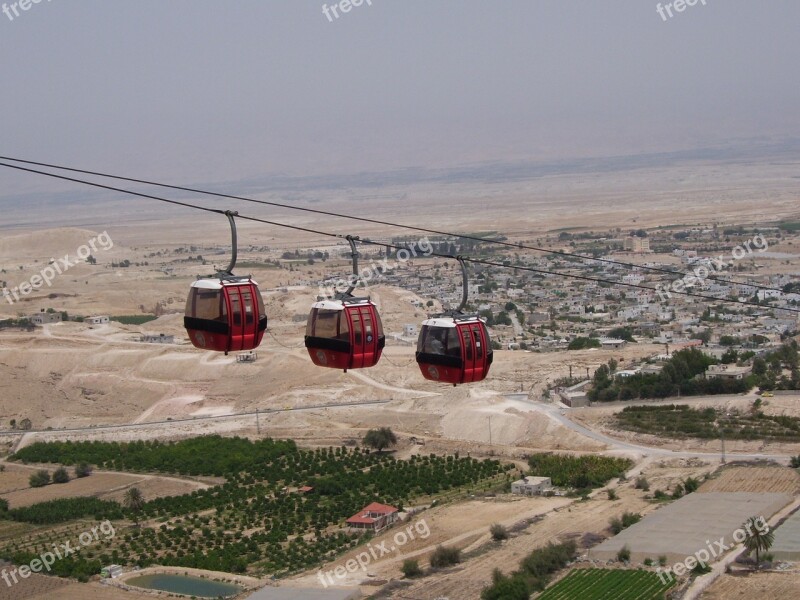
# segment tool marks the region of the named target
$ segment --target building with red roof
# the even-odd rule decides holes
[[[373,502],[351,517],[346,522],[347,526],[353,529],[379,531],[394,523],[399,517],[399,509],[389,505]]]

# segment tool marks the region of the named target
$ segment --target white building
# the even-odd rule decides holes
[[[740,367],[735,365],[721,364],[719,365],[711,365],[706,372],[706,378],[714,378],[736,380],[741,380],[748,376],[752,373],[752,366],[742,366]]]
[[[101,576],[107,578],[116,578],[123,574],[123,567],[119,565],[112,564],[105,567],[101,570]]]
[[[609,338],[605,338],[600,340],[602,348],[607,349],[616,349],[625,347],[627,343],[626,340],[621,339]]]
[[[511,486],[511,490],[513,494],[533,496],[534,495],[541,495],[548,491],[552,491],[552,485],[551,478],[545,477],[525,476],[523,479],[513,482]]]
[[[100,325],[109,323],[109,316],[92,316],[85,318],[85,322],[92,325]]]

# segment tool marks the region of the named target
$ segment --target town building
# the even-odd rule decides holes
[[[713,378],[733,380],[741,380],[748,376],[752,373],[752,366],[740,366],[725,364],[720,364],[716,365],[711,365],[706,372],[706,378]]]
[[[626,237],[624,241],[624,250],[637,253],[646,253],[651,251],[649,239],[636,236]]]

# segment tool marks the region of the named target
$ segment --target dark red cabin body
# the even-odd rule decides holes
[[[374,303],[366,298],[350,298],[343,300],[324,300],[314,304],[308,319],[305,340],[305,345],[314,364],[318,366],[345,370],[371,367],[377,364],[385,344],[385,340],[381,320]]]
[[[224,352],[252,350],[260,345],[267,326],[267,319],[262,298],[256,283],[249,278],[213,279],[201,279],[193,283],[187,300],[184,324],[192,344],[201,349]]]
[[[439,316],[424,321],[419,335],[416,358],[422,374],[426,379],[455,385],[480,381],[486,378],[493,360],[493,352],[489,335],[484,322],[476,316]]]

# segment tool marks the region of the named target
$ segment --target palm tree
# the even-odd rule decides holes
[[[139,515],[145,503],[144,497],[140,489],[136,487],[133,487],[126,491],[123,501],[124,506],[130,510],[135,524],[138,526],[139,522]]]
[[[756,558],[756,566],[760,565],[760,553],[768,551],[771,547],[774,541],[774,534],[767,524],[763,517],[750,517],[742,526],[747,535],[743,543],[749,552],[755,552]]]

